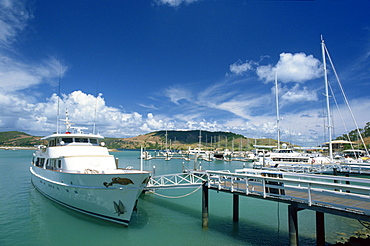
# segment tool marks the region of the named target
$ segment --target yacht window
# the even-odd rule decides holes
[[[97,144],[97,139],[90,139],[90,143],[95,144]]]
[[[75,142],[88,143],[88,139],[86,138],[77,138],[76,137]]]
[[[56,146],[56,142],[54,138],[53,140],[50,140],[49,143],[49,147]]]
[[[72,143],[73,142],[73,138],[62,138],[62,141],[65,143]]]
[[[61,160],[57,159],[48,159],[46,162],[46,169],[55,170],[58,168],[61,168]]]
[[[39,167],[43,167],[43,166],[45,159],[43,158],[37,158],[36,161],[35,165]]]
[[[54,161],[53,159],[49,159],[51,160],[47,160],[46,163],[45,168],[47,169],[51,169],[52,170],[53,169],[53,165]]]

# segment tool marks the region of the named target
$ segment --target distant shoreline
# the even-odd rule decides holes
[[[13,146],[0,146],[0,149],[9,150],[36,150],[36,147],[29,147]]]
[[[30,147],[14,146],[0,146],[0,149],[9,150],[35,150],[38,148],[34,147]],[[120,150],[114,149],[109,149],[109,152],[120,152]]]

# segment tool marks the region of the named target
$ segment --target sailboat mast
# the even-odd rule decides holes
[[[280,121],[279,110],[278,91],[278,87],[277,76],[277,72],[275,72],[275,89],[276,103],[277,125],[277,130],[278,138],[277,149],[280,149],[280,123],[279,125]]]
[[[202,139],[201,132],[201,128],[199,131],[199,137],[198,135],[199,141],[198,146],[199,150],[198,151],[199,153],[201,146],[201,137]]]
[[[331,128],[332,128],[331,122],[330,111],[329,92],[328,83],[327,73],[326,58],[325,45],[323,37],[321,35],[321,37],[322,43],[321,41],[322,51],[323,61],[324,73],[325,87],[325,91],[327,110],[328,129],[329,139],[329,155],[331,161],[333,159],[332,140],[332,132]]]
[[[167,124],[166,126],[166,130],[165,133],[166,131],[165,135],[166,139],[164,140],[166,141],[165,144],[165,151],[168,151],[168,146],[167,148],[168,144],[168,137],[167,128]]]

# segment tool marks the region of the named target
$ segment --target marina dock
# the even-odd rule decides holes
[[[246,197],[260,199],[265,199],[276,202],[280,202],[288,204],[289,240],[291,245],[299,245],[298,238],[299,233],[298,222],[298,212],[305,209],[316,211],[316,235],[317,245],[325,245],[325,214],[332,214],[347,217],[364,221],[370,221],[370,179],[337,176],[333,175],[322,175],[306,173],[290,173],[267,170],[245,169],[240,169],[233,173],[225,171],[187,171],[183,173],[157,176],[152,177],[147,187],[148,190],[153,190],[165,188],[202,187],[202,228],[208,228],[209,213],[208,208],[209,203],[208,194],[210,190],[232,194],[233,204],[233,221],[239,221],[239,197]]]

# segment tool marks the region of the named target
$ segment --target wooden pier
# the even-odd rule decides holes
[[[250,169],[241,169],[234,173],[222,171],[189,171],[185,173],[177,174],[164,175],[152,177],[148,185],[148,189],[173,188],[191,186],[198,186],[202,185],[202,224],[203,228],[208,228],[208,196],[209,190],[215,190],[221,192],[229,193],[233,195],[233,220],[238,222],[239,212],[239,196],[245,196],[258,199],[265,199],[277,202],[283,202],[289,204],[288,209],[289,237],[290,245],[299,245],[298,212],[305,209],[309,209],[316,212],[316,233],[317,245],[325,245],[325,227],[324,225],[325,213],[337,215],[356,219],[364,221],[370,221],[370,179],[345,177],[326,175],[289,173]]]

